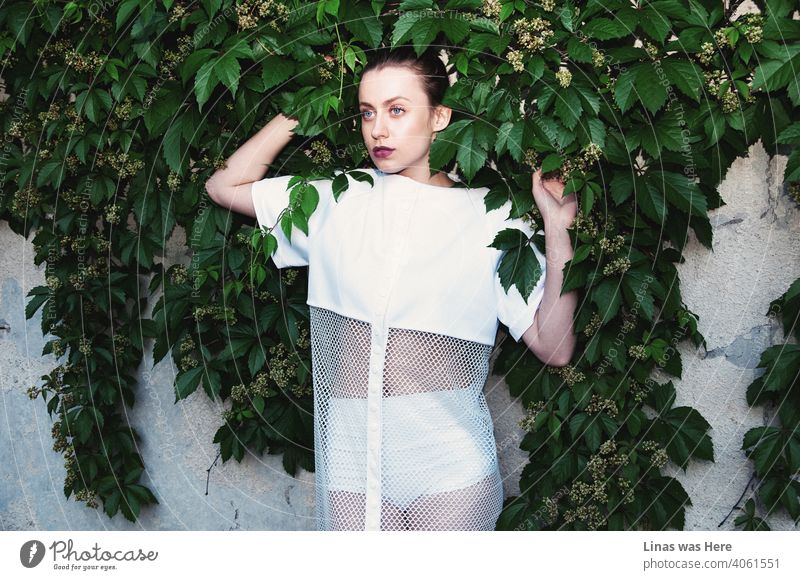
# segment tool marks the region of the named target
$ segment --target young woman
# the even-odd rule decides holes
[[[321,199],[308,224],[308,236],[295,227],[287,240],[279,225],[271,230],[279,245],[272,259],[278,267],[308,265],[313,379],[317,528],[321,530],[494,530],[504,498],[490,414],[483,393],[499,320],[544,363],[561,367],[571,360],[575,342],[572,320],[577,299],[574,291],[560,296],[563,264],[573,256],[567,229],[578,211],[574,193],[562,199],[563,182],[543,182],[538,169],[533,175],[533,195],[544,221],[547,257],[532,246],[544,273],[526,303],[515,286],[504,292],[496,270],[503,253],[489,246],[497,232],[510,226],[522,229],[529,237],[534,233],[522,219],[508,219],[511,203],[487,213],[482,200],[489,188],[470,189],[441,171],[431,177],[428,158],[431,143],[448,124],[452,110],[440,104],[448,83],[445,66],[435,54],[418,57],[410,49],[380,50],[364,69],[358,90],[362,135],[375,167],[367,169],[375,185],[350,179],[350,187],[335,201],[330,180],[313,181]],[[256,218],[260,227],[274,227],[288,202],[288,176],[263,179],[266,168],[290,140],[296,121],[279,114],[236,152],[206,185],[211,198],[223,207]]]

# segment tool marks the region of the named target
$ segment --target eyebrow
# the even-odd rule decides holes
[[[402,99],[409,101],[411,100],[407,98],[402,96],[395,96],[383,102],[384,106],[390,102],[395,100]],[[371,104],[367,102],[362,101],[358,104],[361,105],[371,106]]]

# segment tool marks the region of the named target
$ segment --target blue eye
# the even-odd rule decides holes
[[[372,112],[370,111],[362,111],[361,114],[362,118],[366,118],[365,116],[366,114]]]
[[[401,107],[397,106],[393,106],[390,110],[400,109],[398,110],[403,111],[406,110]]]

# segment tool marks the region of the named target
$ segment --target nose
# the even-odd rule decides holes
[[[386,128],[386,124],[381,113],[376,113],[376,117],[372,124],[371,131],[371,135],[374,140],[387,137]]]

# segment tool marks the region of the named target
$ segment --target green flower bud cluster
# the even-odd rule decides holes
[[[41,193],[30,184],[24,187],[16,190],[13,197],[9,208],[12,214],[20,218],[25,218],[27,213],[42,202]]]
[[[249,400],[248,391],[244,384],[237,384],[232,387],[231,392],[231,399],[235,402],[239,403],[243,403]]]
[[[591,214],[585,216],[582,212],[578,212],[574,221],[574,228],[580,233],[587,235],[591,238],[596,238],[598,234],[598,227],[594,219]]]
[[[118,174],[121,179],[133,176],[144,168],[144,161],[137,159],[129,159],[129,154],[126,152],[121,152],[117,154],[109,151],[102,151],[96,158],[98,166],[110,165]]]
[[[598,313],[595,312],[587,325],[583,331],[585,336],[589,337],[593,335],[598,331],[602,324],[602,320]]]
[[[200,364],[195,357],[191,355],[187,355],[182,357],[179,364],[179,368],[184,372],[196,367]]]
[[[602,67],[605,63],[606,58],[603,53],[594,47],[593,46],[591,50],[592,54],[592,65],[597,68]]]
[[[654,452],[654,453],[651,457],[651,464],[653,467],[660,468],[664,466],[668,462],[669,458],[667,453],[665,449],[661,448]]]
[[[714,32],[714,39],[717,45],[721,49],[727,47],[733,47],[727,34],[727,29],[719,29]]]
[[[172,266],[169,270],[169,276],[170,282],[174,285],[182,285],[186,283],[188,279],[188,270],[185,265],[179,264]]]
[[[623,477],[618,477],[617,482],[619,488],[623,495],[623,503],[628,504],[634,501],[635,497],[631,485],[630,481],[629,481]]]
[[[570,489],[569,497],[572,502],[578,504],[582,504],[592,491],[592,487],[588,483],[581,481],[574,481]]]
[[[642,343],[637,345],[631,345],[628,349],[628,354],[629,356],[638,360],[646,360],[649,356],[646,351],[645,347]]]
[[[548,12],[552,12],[555,8],[555,0],[542,0],[541,2],[541,6],[544,11]]]
[[[527,406],[527,410],[525,416],[518,422],[518,426],[526,432],[534,432],[534,422],[538,414],[544,410],[546,404],[542,401],[536,401],[534,402],[530,402]]]
[[[561,87],[566,88],[570,85],[572,77],[571,73],[568,69],[564,68],[556,72],[555,76]]]
[[[264,372],[259,372],[250,384],[250,390],[254,396],[259,396],[263,398],[273,397],[279,393],[270,387],[268,374]]]
[[[57,291],[61,286],[61,281],[58,277],[54,275],[46,276],[46,284],[51,292]]]
[[[179,20],[184,17],[187,13],[186,7],[181,4],[175,4],[170,11],[169,22],[173,23]]]
[[[120,102],[115,106],[112,113],[119,120],[125,121],[130,120],[133,109],[133,101],[131,97],[127,96]]]
[[[585,410],[586,414],[592,414],[604,412],[613,418],[617,415],[618,411],[616,403],[611,399],[601,397],[597,394],[593,394]]]
[[[572,365],[566,365],[562,367],[556,367],[552,366],[548,367],[548,371],[553,374],[559,375],[566,384],[573,387],[575,384],[585,380],[585,374],[579,371]]]
[[[614,254],[623,247],[625,240],[622,235],[618,234],[614,236],[613,241],[604,236],[599,240],[597,244],[602,253]],[[593,245],[590,251],[591,255],[595,256],[595,248]]]
[[[667,462],[669,458],[665,448],[653,440],[645,440],[640,443],[639,446],[644,452],[651,453],[650,464],[657,468],[663,467]]]
[[[81,501],[85,501],[87,506],[91,508],[97,508],[98,504],[96,500],[96,492],[85,488],[76,491],[75,496],[76,500]]]
[[[181,354],[186,354],[192,352],[195,348],[195,343],[192,337],[190,335],[185,337],[180,346],[180,350]]]
[[[128,351],[129,351],[132,344],[131,340],[126,336],[117,334],[113,337],[114,349],[116,355],[120,357],[124,355]]]
[[[75,211],[81,211],[80,205],[82,200],[82,196],[78,195],[73,189],[68,188],[63,190],[60,195],[61,199],[69,208]]]
[[[601,445],[598,452],[602,455],[609,455],[617,451],[617,443],[612,439],[604,441]]]
[[[750,13],[743,16],[740,21],[742,25],[741,29],[749,43],[754,44],[761,42],[763,35],[763,29],[764,17],[762,14],[754,13]]]
[[[105,56],[93,51],[86,55],[82,54],[75,48],[71,48],[64,53],[64,61],[67,66],[72,68],[81,73],[94,73],[103,67],[106,60]]]
[[[206,316],[211,315],[214,320],[224,321],[228,324],[235,325],[238,319],[235,315],[235,311],[233,307],[223,307],[215,305],[205,305],[201,306],[195,306],[193,310],[193,316],[195,321],[199,322]]]
[[[511,64],[514,71],[519,72],[524,72],[525,68],[525,61],[523,53],[519,51],[515,50],[510,50],[506,55],[507,61]]]
[[[106,221],[110,223],[115,225],[119,223],[121,218],[121,207],[116,204],[112,204],[106,209],[105,216]]]
[[[336,65],[336,59],[332,57],[326,57],[323,62],[317,68],[319,74],[321,79],[325,81],[329,80],[335,76],[333,72],[332,72]]]
[[[512,30],[516,33],[518,42],[523,47],[533,52],[540,51],[546,47],[555,33],[550,28],[550,23],[546,20],[540,17],[536,17],[531,19],[522,18],[515,21],[512,25]]]
[[[525,151],[523,160],[525,164],[526,164],[532,168],[539,168],[541,161],[540,157],[534,149],[530,148]]]
[[[243,0],[236,6],[239,28],[243,30],[258,27],[260,19],[276,31],[280,29],[278,21],[286,22],[290,11],[285,4],[272,0]]]
[[[600,158],[602,154],[602,148],[597,144],[591,141],[584,149],[582,153],[582,160],[586,165],[590,165],[596,163]]]
[[[297,278],[298,274],[298,269],[288,268],[282,270],[281,274],[282,280],[285,285],[289,286],[293,285]]]
[[[226,409],[221,414],[223,421],[227,423],[233,423],[236,419],[238,412],[232,409]]]
[[[74,449],[70,446],[64,456],[65,457],[64,464],[66,471],[66,475],[64,484],[64,488],[67,489],[71,488],[78,480],[78,475],[76,471],[77,463],[74,452]]]
[[[61,452],[65,450],[70,446],[62,430],[63,425],[61,421],[55,421],[51,428],[51,436],[53,440],[53,445],[52,449],[57,452]]]
[[[697,55],[698,60],[704,65],[708,66],[711,62],[713,58],[716,53],[716,49],[713,43],[709,42],[705,42],[701,44],[700,51]]]
[[[64,354],[64,343],[59,338],[53,341],[53,356],[57,358],[61,358]]]
[[[182,181],[181,177],[178,173],[170,172],[167,178],[167,185],[170,191],[174,192],[178,191]]]
[[[583,505],[573,510],[567,510],[564,515],[564,518],[567,523],[571,523],[577,520],[584,522],[590,530],[598,529],[605,523],[605,518],[600,511],[597,505],[590,504],[588,505]]]
[[[630,378],[630,393],[632,394],[633,398],[636,403],[640,403],[645,400],[648,394],[648,390],[640,382]]]
[[[656,60],[660,53],[660,48],[654,44],[649,41],[645,41],[643,47],[645,51],[648,55],[651,60]]]
[[[620,257],[622,258],[617,258],[604,266],[603,273],[606,277],[607,276],[617,273],[624,273],[630,268],[631,264],[630,259],[626,257]]]
[[[316,140],[311,143],[310,149],[305,150],[305,154],[316,164],[325,165],[329,164],[332,159],[332,154],[326,143],[320,140]]]
[[[61,115],[61,108],[58,102],[53,101],[49,106],[47,111],[40,112],[38,115],[38,119],[43,123],[47,121],[56,121],[60,119]]]
[[[551,496],[543,498],[543,502],[546,509],[546,519],[547,523],[551,524],[555,522],[558,516],[558,501]]]
[[[92,348],[92,344],[90,339],[86,337],[82,337],[79,342],[79,351],[87,357],[91,355],[93,351]]]
[[[27,389],[26,393],[28,397],[32,400],[36,399],[42,393],[42,389],[36,385],[32,385]]]
[[[502,9],[502,3],[498,0],[483,0],[481,10],[484,15],[489,18],[495,18],[499,17]]]
[[[270,377],[281,390],[289,389],[296,397],[301,397],[309,395],[313,392],[311,384],[304,386],[297,383],[296,379],[297,375],[297,368],[300,363],[300,359],[296,352],[289,352],[283,343],[279,343],[269,349],[269,351],[272,356],[268,364],[269,374]],[[305,328],[300,333],[297,344],[298,348],[307,348],[308,344],[307,334],[304,336]]]

